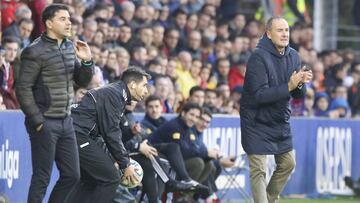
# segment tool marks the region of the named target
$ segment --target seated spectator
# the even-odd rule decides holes
[[[142,46],[136,46],[138,47],[134,47],[131,52],[131,59],[130,64],[133,65],[139,66],[143,69],[144,69],[145,71],[148,58],[148,54],[146,48]]]
[[[176,83],[179,89],[185,97],[187,99],[189,95],[189,91],[192,87],[197,85],[197,81],[193,78],[190,72],[190,71],[192,67],[192,58],[189,52],[185,51],[181,51],[178,56],[178,65],[176,69],[176,72],[178,76]]]
[[[329,117],[332,118],[349,118],[351,114],[350,112],[350,108],[348,102],[343,98],[335,98],[331,103],[329,109]]]
[[[1,26],[2,30],[5,30],[10,27],[11,30],[14,30],[20,20],[24,18],[29,19],[33,18],[32,17],[32,12],[28,6],[24,2],[14,1],[1,1],[1,14],[2,12],[1,21]]]
[[[128,24],[124,24],[120,26],[120,31],[119,36],[117,42],[119,46],[123,47],[129,51],[129,50],[133,49],[133,43],[131,39],[132,39],[132,27]],[[132,4],[132,2],[124,2],[124,4]]]
[[[87,92],[88,90],[84,88],[77,86],[75,86],[74,89],[74,103],[77,104],[75,103],[80,103],[80,102]]]
[[[181,108],[183,105],[185,101],[185,97],[183,95],[181,91],[177,90],[174,92],[172,92],[168,95],[167,104],[168,105],[173,109],[173,113],[177,113],[180,112]]]
[[[195,86],[190,89],[188,101],[194,103],[198,104],[201,108],[204,104],[205,97],[205,93],[204,89],[203,89],[199,86]]]
[[[321,61],[317,61],[312,65],[313,79],[311,83],[311,87],[317,92],[324,92],[326,89],[324,82],[325,81],[324,66],[322,62]]]
[[[163,110],[163,112],[168,113],[170,113],[174,111],[173,106],[169,101],[169,95],[172,93],[174,93],[174,86],[171,80],[168,76],[160,75],[156,78],[155,79],[155,90],[154,94],[160,97],[162,102]]]
[[[148,144],[147,136],[139,123],[134,118],[132,112],[135,108],[136,102],[132,102],[132,104],[126,106],[125,113],[121,120],[120,125],[122,132],[122,139],[127,150],[131,153],[130,157],[137,161],[143,167],[144,175],[142,182],[144,191],[150,203],[157,203],[159,199],[159,194],[158,187],[153,185],[157,183],[155,173],[157,174],[166,186],[167,191],[171,192],[176,191],[188,191],[195,190],[195,182],[193,185],[188,176],[180,178],[187,182],[179,182],[174,180],[161,168],[159,154],[161,151],[169,157],[171,163],[177,162],[174,166],[174,168],[179,169],[179,175],[183,174],[185,170],[181,173],[178,161],[182,157],[178,157],[179,153],[179,148],[167,144],[159,145],[156,147]]]
[[[237,86],[243,86],[245,77],[246,69],[246,61],[244,60],[239,60],[230,70],[228,77],[229,85],[231,90],[232,90]]]
[[[201,80],[200,75],[199,77],[201,71],[202,65],[202,63],[200,59],[194,59],[192,62],[192,67],[191,65],[190,73],[192,77],[198,86],[199,85],[201,84]]]
[[[193,146],[197,138],[194,133],[192,128],[198,120],[201,114],[201,107],[196,104],[188,102],[183,106],[179,116],[165,123],[158,128],[149,139],[152,144],[171,143],[176,143],[180,147],[181,153],[185,162],[186,168],[191,178],[199,182],[204,181],[208,176],[211,170],[214,170],[214,168],[210,162],[204,163],[200,157],[207,157],[208,153],[206,149],[204,152],[203,147],[202,149]],[[210,154],[211,157],[217,157],[217,152],[213,149]]]
[[[200,86],[204,89],[215,89],[218,82],[216,76],[212,74],[212,67],[211,63],[205,63],[202,68],[202,69],[200,73],[200,80],[201,78]]]
[[[218,58],[215,69],[218,83],[227,83],[228,81],[229,74],[230,70],[230,63],[228,59],[226,58]]]
[[[205,196],[200,197],[206,199],[208,196],[217,191],[217,188],[215,182],[216,180],[219,176],[222,170],[222,168],[230,168],[234,166],[235,162],[235,158],[234,156],[230,157],[225,157],[221,155],[220,154],[216,148],[210,149],[206,147],[203,141],[203,134],[205,130],[209,127],[212,120],[212,114],[208,109],[204,108],[201,116],[196,123],[194,127],[194,132],[196,136],[196,141],[194,141],[194,148],[198,149],[202,149],[204,152],[207,151],[207,155],[204,157],[202,157],[204,161],[211,159],[212,164],[215,168],[215,170],[211,171],[208,177],[205,181],[201,182],[205,185],[209,187],[210,191],[210,193]]]
[[[119,67],[118,68],[118,69],[121,75],[125,70],[127,70],[128,69],[130,61],[130,57],[129,53],[125,48],[121,47],[117,47],[115,50],[116,52],[117,62]]]
[[[243,90],[243,86],[237,86],[231,91],[230,98],[234,103],[234,109],[238,112],[240,113],[240,100],[242,96]]]
[[[105,66],[104,65],[102,76],[103,74],[103,80],[107,81],[110,83],[114,82],[120,78],[121,74],[121,70],[119,69],[119,65],[117,59],[117,54],[114,50],[110,50],[108,54],[108,58],[107,58]]]
[[[162,125],[166,122],[166,120],[162,115],[162,110],[160,102],[160,98],[155,96],[149,96],[146,100],[145,105],[146,103],[146,114],[144,118],[141,123],[144,128],[147,135],[147,137],[151,136],[153,132],[154,132]],[[177,169],[176,164],[173,169],[174,169],[180,177],[178,178],[183,179],[187,179],[188,176],[186,172],[182,172],[181,170]],[[175,165],[174,164],[172,159],[169,159],[171,166]],[[178,148],[176,144],[176,146],[172,145],[169,145],[174,148]],[[152,145],[156,148],[158,146],[156,145]],[[179,160],[178,159],[177,160],[180,164]],[[169,155],[171,154],[166,154]]]
[[[221,101],[217,101],[220,102],[221,102],[221,107],[219,103],[218,105],[220,106],[220,112],[228,114],[239,115],[239,111],[238,111],[234,108],[235,104],[235,101],[231,100],[230,95],[231,94],[229,85],[226,83],[219,83],[217,86],[216,91],[219,92],[220,96],[221,97],[217,99]]]
[[[187,46],[185,50],[189,52],[194,60],[195,59],[201,60],[201,34],[198,30],[194,30],[192,31],[191,31],[188,37],[187,44]]]
[[[164,26],[163,26],[160,24],[156,24],[152,27],[153,33],[153,39],[152,44],[160,50],[163,45],[164,34],[165,30]]]
[[[81,35],[79,35],[79,39],[83,41],[90,42],[92,42],[95,34],[98,27],[98,26],[97,22],[93,19],[86,19],[83,23],[83,30]]]
[[[344,80],[346,76],[346,71],[343,67],[342,64],[337,64],[331,68],[329,72],[329,74],[327,74],[324,82],[327,90],[329,92],[333,91],[333,88],[334,90],[336,86],[341,85],[342,85]]]
[[[218,107],[218,99],[220,96],[220,94],[215,90],[210,89],[206,89],[205,92],[205,94],[204,107],[208,108],[213,113],[219,113],[220,111],[220,109]]]
[[[314,116],[314,103],[315,101],[314,96],[315,94],[313,89],[311,88],[307,88],[307,89],[304,100],[303,107],[303,111],[302,116],[305,116],[310,117]]]
[[[16,26],[11,26],[4,30],[3,36],[6,37],[6,36],[10,36],[18,38],[20,41],[20,48],[22,49],[26,47],[30,44],[30,36],[32,31],[34,27],[34,23],[31,19],[27,18],[21,18],[16,24]]]
[[[328,117],[329,115],[328,111],[329,101],[329,96],[324,92],[320,92],[315,95],[315,116],[324,117]]]
[[[15,71],[13,68],[12,64],[15,60],[17,53],[19,49],[19,40],[16,38],[12,37],[8,37],[3,39],[3,48],[0,48],[0,94],[2,95],[4,104],[5,104],[7,109],[19,109],[19,104],[15,94],[15,89],[14,85],[15,79]]]
[[[153,95],[151,95],[146,99],[145,104],[145,115],[141,123],[147,135],[149,136],[160,126],[164,123],[166,122],[166,118],[162,116],[162,111],[161,98],[157,96]]]
[[[163,75],[162,68],[162,67],[159,60],[158,59],[154,59],[150,61],[149,60],[148,67],[148,72],[152,77],[153,78],[160,77],[158,76]]]
[[[162,51],[162,53],[168,57],[175,56],[178,54],[178,45],[180,34],[178,30],[174,28],[170,28],[165,30],[164,45]]]

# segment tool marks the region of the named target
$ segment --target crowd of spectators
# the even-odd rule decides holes
[[[71,40],[83,40],[89,44],[96,67],[96,71],[88,89],[99,87],[117,80],[123,71],[132,65],[140,66],[152,75],[150,93],[161,98],[164,113],[176,113],[189,97],[192,87],[200,88],[204,90],[199,96],[201,101],[215,113],[239,115],[241,94],[245,76],[247,60],[256,46],[263,33],[263,21],[239,12],[237,8],[231,7],[232,1],[220,0],[138,0],[134,1],[120,0],[56,0],[52,2],[68,4],[70,8],[73,34]],[[353,50],[328,50],[317,53],[313,47],[313,28],[311,24],[295,23],[291,28],[291,46],[299,52],[303,63],[312,69],[314,77],[308,88],[305,99],[291,100],[292,114],[296,116],[317,116],[335,118],[360,117],[360,96],[359,91],[360,65]],[[44,31],[40,16],[42,10],[50,1],[2,1],[2,37],[0,61],[1,66],[0,73],[0,109],[19,109],[14,90],[19,64],[19,56],[23,48],[27,46]],[[79,100],[87,89],[75,87],[76,93],[75,101]],[[136,111],[144,112],[144,104],[138,104]]]

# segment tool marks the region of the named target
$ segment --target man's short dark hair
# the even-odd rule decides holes
[[[19,46],[21,42],[19,38],[18,37],[10,36],[5,36],[7,37],[3,38],[2,42],[2,46],[4,46],[9,43],[17,43]]]
[[[147,107],[150,102],[155,101],[159,101],[161,104],[161,98],[158,96],[154,95],[150,95],[145,101],[145,106]]]
[[[197,109],[201,112],[202,112],[202,108],[197,104],[192,102],[189,102],[185,103],[181,109],[181,113],[183,112],[187,113],[188,112],[192,109]]]
[[[42,13],[42,21],[46,27],[46,22],[47,20],[51,20],[55,15],[55,13],[61,10],[64,10],[69,11],[69,9],[65,4],[53,3],[46,7]]]
[[[174,13],[174,15],[175,17],[179,15],[187,15],[187,13],[185,9],[186,8],[181,7],[177,9],[176,9]]]
[[[271,18],[267,20],[265,27],[265,32],[269,31],[272,27],[272,24],[274,20],[285,19],[282,17],[278,16],[275,16],[271,17]]]
[[[209,92],[211,93],[215,93],[218,98],[220,95],[219,91],[214,90],[216,89],[211,89],[207,88],[209,89],[205,89],[205,94]]]
[[[132,66],[123,72],[121,79],[124,83],[128,84],[133,81],[135,81],[137,83],[143,80],[144,75],[148,80],[151,79],[151,76],[142,69],[138,67],[134,66]]]
[[[210,109],[206,107],[203,107],[202,110],[202,116],[204,114],[210,116],[208,117],[212,118],[212,113]]]
[[[171,32],[176,31],[174,32],[180,33],[179,30],[173,27],[169,27],[171,28],[166,29],[164,35],[166,38]]]
[[[189,95],[192,96],[195,92],[200,91],[205,92],[204,89],[199,86],[195,86],[191,88],[189,92]]]

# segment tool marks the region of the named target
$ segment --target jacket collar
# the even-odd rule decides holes
[[[258,43],[257,48],[261,48],[264,49],[269,52],[273,55],[277,56],[277,57],[281,58],[289,54],[290,50],[290,49],[289,45],[285,47],[285,49],[284,54],[280,54],[278,50],[277,50],[275,46],[272,42],[267,36],[266,33],[265,33]]]
[[[179,124],[180,124],[181,128],[182,126],[184,130],[185,128],[186,130],[190,128],[186,125],[186,124],[182,117],[181,116],[180,114],[176,119],[177,119]]]
[[[43,32],[41,35],[41,39],[48,42],[57,44],[57,40],[49,37],[46,32]],[[68,41],[70,41],[66,38],[64,38],[61,44],[63,44]]]
[[[145,114],[145,120],[149,121],[150,123],[158,127],[163,123],[164,123],[165,118],[162,116],[160,118],[156,119],[151,118],[148,114]]]
[[[127,86],[123,81],[119,81],[118,83],[123,87],[122,90],[122,96],[124,100],[126,103],[127,104],[131,104],[131,95],[129,90]]]

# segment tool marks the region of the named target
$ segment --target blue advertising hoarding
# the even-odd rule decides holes
[[[283,193],[284,194],[335,194],[348,195],[352,192],[344,185],[343,176],[352,176],[356,178],[360,178],[360,159],[356,159],[356,154],[360,154],[360,130],[359,120],[345,120],[311,119],[296,118],[291,120],[295,153],[297,165]],[[22,113],[17,111],[4,111],[0,113],[0,194],[4,195],[11,202],[26,202],[27,193],[32,173],[30,144],[28,136],[24,126],[24,118]],[[245,153],[241,146],[241,140],[240,121],[239,117],[223,116],[215,116],[210,128],[205,132],[204,141],[208,147],[217,147],[225,155],[236,155],[238,158],[237,162],[242,168],[236,168],[232,170],[228,170],[219,177],[217,181],[219,189],[230,188],[225,195],[221,190],[218,194],[224,199],[242,199],[241,192],[250,193],[249,179]],[[51,190],[58,176],[55,164],[48,191]],[[268,173],[271,173],[275,166],[274,161],[269,155],[268,162],[269,169]],[[135,117],[140,121],[143,114],[140,114]],[[242,191],[235,187],[242,187]],[[47,192],[46,200],[50,192]]]

